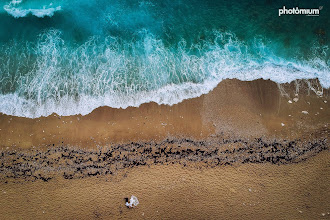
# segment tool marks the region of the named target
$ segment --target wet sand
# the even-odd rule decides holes
[[[305,82],[300,82],[300,91],[296,92],[294,83],[281,85],[288,96],[282,96],[276,83],[270,81],[260,80],[249,82],[244,82],[237,80],[224,80],[210,93],[197,98],[187,100],[173,106],[159,105],[152,103],[143,104],[139,108],[115,109],[107,107],[100,107],[88,115],[84,116],[79,115],[63,117],[54,114],[50,116],[33,119],[23,118],[4,115],[0,115],[0,144],[3,149],[18,149],[25,148],[69,145],[85,148],[93,148],[110,144],[127,143],[141,141],[161,141],[165,139],[188,138],[204,140],[211,137],[250,138],[258,138],[262,137],[287,139],[306,138],[315,133],[327,131],[330,119],[329,104],[329,91],[324,89],[322,97],[318,96],[314,92],[307,89]],[[315,88],[319,85],[317,80],[311,80]],[[308,112],[308,114],[301,113],[304,111]],[[297,98],[297,103],[293,100]]]
[[[143,104],[138,108],[116,109],[102,107],[85,116],[78,115],[65,117],[55,115],[34,119],[21,118],[5,115],[0,115],[0,184],[3,195],[0,199],[0,218],[58,218],[62,219],[123,218],[173,219],[198,218],[253,219],[261,217],[265,219],[317,219],[329,217],[329,160],[328,127],[330,119],[329,104],[329,90],[322,89],[317,80],[302,81],[279,85],[271,81],[259,80],[244,82],[237,80],[224,80],[210,93],[172,106],[158,105],[154,103]],[[124,199],[132,194],[140,199],[140,205],[134,209],[126,209]]]

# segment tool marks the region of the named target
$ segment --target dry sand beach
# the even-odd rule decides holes
[[[137,108],[117,109],[102,107],[85,116],[78,115],[63,117],[54,114],[50,116],[32,119],[0,115],[0,144],[1,148],[0,161],[0,219],[192,219],[328,219],[330,210],[329,201],[330,192],[329,187],[330,178],[328,133],[330,117],[329,106],[329,91],[320,86],[318,80],[302,80],[279,85],[271,81],[263,80],[244,82],[235,79],[222,81],[211,93],[171,106],[150,103],[144,104]],[[126,208],[124,198],[136,195],[141,203],[133,209]]]

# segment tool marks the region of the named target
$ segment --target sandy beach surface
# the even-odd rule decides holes
[[[179,165],[154,165],[149,167],[145,166],[127,170],[115,176],[94,177],[71,180],[60,178],[47,182],[41,181],[17,183],[0,184],[1,192],[0,202],[1,206],[0,219],[7,219],[145,219],[299,219],[329,219],[329,180],[329,152],[324,152],[304,162],[287,165],[253,164],[199,169],[191,167],[183,167]],[[136,208],[129,209],[124,206],[124,198],[133,195],[138,198],[140,203]]]
[[[32,119],[0,115],[0,219],[177,219],[326,219],[330,217],[329,184],[330,172],[328,135],[330,118],[329,105],[329,90],[322,89],[317,80],[302,80],[280,85],[268,80],[259,80],[244,82],[235,79],[222,81],[211,93],[170,106],[153,103],[142,104],[139,108],[115,109],[108,107],[102,107],[85,116],[78,115],[65,117],[54,114],[50,116]],[[141,203],[136,208],[130,209],[126,208],[124,198],[136,195]]]

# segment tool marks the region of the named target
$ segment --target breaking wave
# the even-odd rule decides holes
[[[16,18],[25,17],[30,14],[40,18],[46,17],[44,16],[52,17],[56,11],[59,11],[63,8],[59,5],[55,7],[52,2],[47,5],[39,5],[41,4],[33,6],[36,8],[28,8],[30,7],[34,7],[30,4],[24,7],[24,4],[22,0],[13,0],[8,4],[3,6],[3,9],[9,14]]]
[[[55,113],[62,115],[88,114],[96,108],[103,106],[118,108],[136,107],[144,103],[153,102],[160,104],[172,105],[187,99],[197,97],[210,91],[222,80],[236,78],[241,80],[268,79],[280,83],[290,82],[296,79],[307,79],[318,78],[323,87],[329,88],[330,84],[329,75],[329,65],[320,58],[316,57],[312,59],[303,61],[286,60],[274,55],[261,39],[256,39],[251,43],[241,41],[232,33],[213,31],[208,34],[208,40],[204,40],[199,43],[188,46],[187,42],[183,39],[173,46],[165,46],[162,40],[157,38],[146,30],[139,33],[138,38],[130,41],[124,41],[115,37],[99,38],[95,36],[83,44],[74,47],[69,45],[62,39],[60,31],[52,29],[40,35],[36,44],[31,43],[24,46],[19,43],[4,44],[1,49],[4,53],[0,57],[1,86],[0,91],[0,111],[5,114],[32,118],[49,115]],[[327,51],[326,47],[322,49]]]

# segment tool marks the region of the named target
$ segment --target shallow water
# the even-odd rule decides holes
[[[108,106],[116,108],[124,108],[152,101],[162,104],[174,104],[188,98],[197,97],[210,91],[223,79],[236,78],[243,80],[251,80],[259,78],[270,79],[279,83],[291,82],[296,79],[318,78],[324,88],[330,88],[329,51],[330,5],[328,1],[279,1],[235,1],[235,3],[222,0],[184,0],[178,1],[160,0],[156,1],[72,0],[51,1],[47,0],[18,0],[14,1],[0,0],[0,112],[11,115],[30,117],[46,116],[54,112],[60,115],[87,114],[99,106]],[[279,17],[279,9],[284,7],[315,8],[323,7],[318,16],[294,15],[283,15]]]

